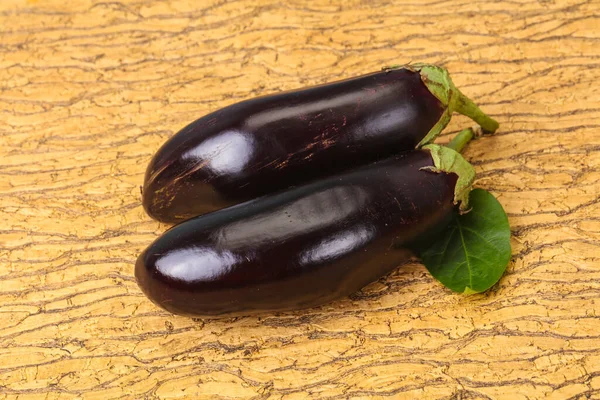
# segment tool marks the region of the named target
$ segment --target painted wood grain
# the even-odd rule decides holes
[[[0,3],[0,332],[0,399],[308,399],[424,398],[431,399],[600,399],[600,28],[600,3],[596,0],[415,1],[353,0],[118,1],[4,0]],[[175,317],[154,307],[141,293],[132,276],[135,257],[167,227],[152,221],[142,211],[139,189],[148,159],[169,136],[200,115],[245,98],[371,72],[384,65],[411,62],[434,62],[448,67],[457,85],[502,124],[497,134],[473,142],[464,154],[478,169],[477,186],[493,191],[507,210],[512,228],[514,254],[506,276],[488,293],[469,297],[453,294],[436,282],[416,260],[349,298],[317,309],[262,317],[203,319]],[[471,122],[456,116],[442,141]]]

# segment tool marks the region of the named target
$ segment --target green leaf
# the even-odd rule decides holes
[[[472,208],[470,212],[461,215],[457,212],[447,227],[442,230],[433,240],[428,240],[417,245],[416,251],[427,268],[432,275],[451,290],[468,294],[482,292],[488,289],[498,281],[505,271],[511,256],[510,235],[510,229],[507,217],[501,205],[490,192],[480,189],[475,189],[470,194],[469,203]]]

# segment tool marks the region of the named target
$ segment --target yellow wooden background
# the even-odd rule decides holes
[[[495,1],[451,0],[313,0],[219,0],[177,1],[1,0],[0,5],[0,399],[168,399],[173,398],[308,399],[424,398],[429,399],[600,399],[600,2],[583,0]],[[148,159],[169,136],[199,116],[236,101],[259,95],[371,72],[384,65],[411,62],[434,62],[448,67],[458,86],[502,123],[497,135],[473,142],[465,153],[478,169],[477,185],[495,192],[509,214],[514,255],[505,277],[489,293],[470,297],[453,294],[432,279],[421,264],[411,263],[348,299],[313,310],[269,316],[196,320],[173,316],[156,308],[142,295],[133,278],[134,258],[166,227],[150,220],[140,207],[140,186]],[[450,134],[472,123],[458,116],[449,127]]]

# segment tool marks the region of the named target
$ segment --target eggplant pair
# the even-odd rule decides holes
[[[316,306],[350,294],[394,269],[409,257],[411,245],[445,226],[457,208],[467,210],[468,194],[475,175],[472,167],[454,149],[430,144],[448,123],[454,110],[474,118],[487,132],[496,130],[498,125],[455,88],[446,71],[434,66],[392,67],[377,73],[320,86],[248,100],[214,112],[188,125],[163,145],[147,168],[143,191],[143,206],[150,216],[162,222],[179,222],[150,245],[138,258],[134,272],[140,288],[156,304],[172,313],[193,316],[282,311]]]

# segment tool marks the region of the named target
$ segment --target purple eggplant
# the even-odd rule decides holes
[[[320,305],[350,294],[388,273],[409,257],[411,244],[428,237],[446,225],[457,208],[465,209],[474,175],[474,169],[454,150],[432,144],[284,191],[190,219],[171,228],[156,240],[139,256],[135,268],[136,279],[143,292],[157,305],[173,313],[190,316],[235,315],[300,309]]]
[[[453,85],[446,70],[438,67],[424,65],[386,68],[382,71],[328,84],[256,98],[231,105],[207,115],[188,125],[168,140],[157,152],[147,168],[143,189],[143,204],[147,213],[158,221],[173,223],[314,180],[430,143],[448,123],[453,112],[457,111],[474,119],[487,131],[495,131],[498,125]]]

